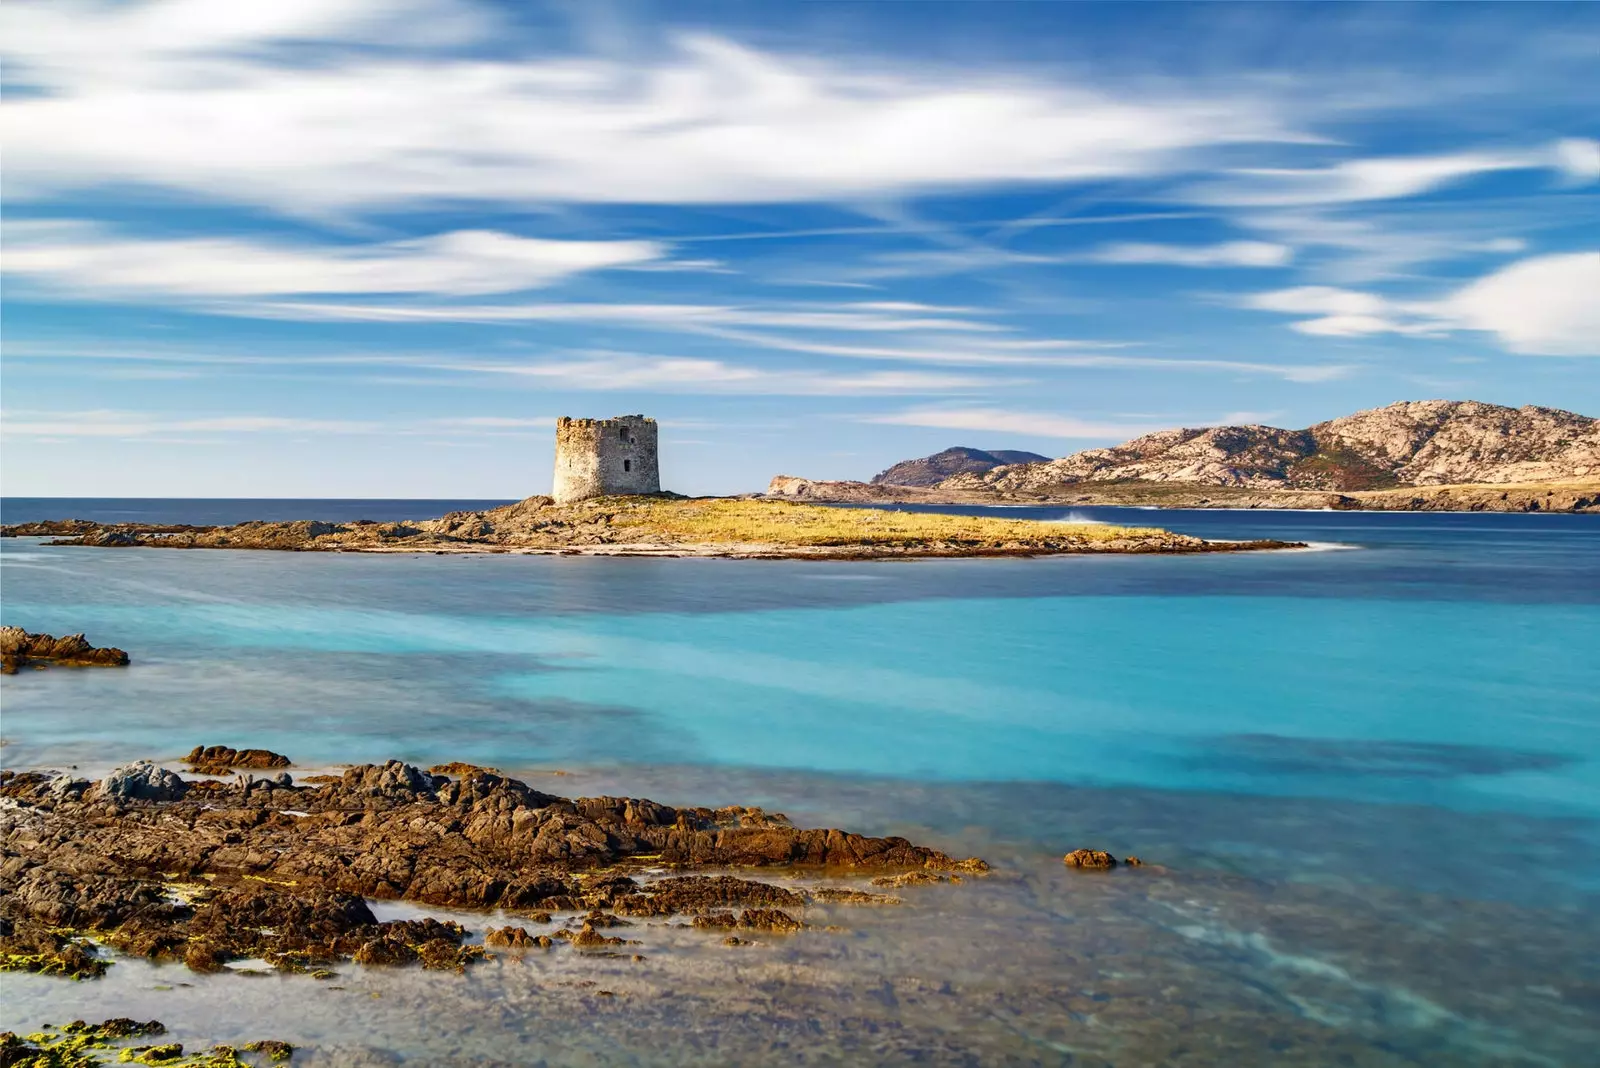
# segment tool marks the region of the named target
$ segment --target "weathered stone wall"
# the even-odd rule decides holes
[[[560,418],[557,424],[553,497],[558,504],[599,496],[659,493],[660,489],[658,459],[658,434],[656,422],[642,415],[628,415],[605,420]]]

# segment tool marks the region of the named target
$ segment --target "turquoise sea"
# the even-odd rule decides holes
[[[305,767],[385,759],[467,760],[554,779],[558,793],[630,793],[673,803],[760,803],[804,821],[907,836],[994,862],[998,874],[968,887],[930,888],[902,909],[848,915],[849,936],[806,938],[736,962],[685,943],[650,955],[667,974],[614,975],[630,1003],[594,1009],[576,1032],[555,1023],[586,996],[567,963],[502,964],[442,986],[436,977],[351,975],[364,1018],[338,1014],[296,980],[199,979],[129,961],[96,986],[6,977],[5,1026],[74,1015],[151,1015],[218,1041],[267,1020],[332,1063],[357,1055],[420,1063],[737,1062],[1590,1064],[1600,1026],[1600,519],[1586,516],[1318,513],[1005,508],[1061,522],[1126,521],[1218,537],[1310,541],[1313,550],[1239,555],[849,563],[80,549],[9,538],[0,547],[0,617],[33,630],[78,631],[133,654],[129,671],[31,672],[3,681],[4,764],[94,768],[214,743],[275,748]],[[91,502],[9,501],[4,522],[65,514],[201,522],[271,515],[272,502]],[[1063,872],[1059,854],[1080,844],[1139,854],[1165,871],[1094,882]],[[437,514],[449,503],[298,502],[298,515],[332,519]]]

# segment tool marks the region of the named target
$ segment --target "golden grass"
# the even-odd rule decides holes
[[[698,500],[676,501],[635,499],[619,507],[612,501],[611,525],[621,531],[630,527],[680,543],[729,543],[797,545],[801,546],[954,544],[980,546],[1109,542],[1117,539],[1162,536],[1167,532],[1153,528],[1131,528],[1102,524],[1071,524],[860,508],[833,507],[778,501],[748,500]]]

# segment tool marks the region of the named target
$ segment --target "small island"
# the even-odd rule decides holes
[[[0,536],[49,536],[53,545],[313,551],[566,554],[571,555],[825,559],[1052,555],[1072,553],[1186,553],[1304,547],[1282,541],[1214,542],[1161,529],[845,507],[757,497],[689,498],[660,489],[657,422],[641,414],[605,419],[559,419],[556,432],[554,496],[535,496],[491,510],[452,512],[441,517],[398,522],[305,520],[213,526],[97,523],[77,518],[0,527]]]
[[[1275,541],[1219,542],[1158,529],[841,507],[778,500],[639,496],[590,497],[564,505],[541,495],[493,510],[451,513],[439,518],[400,522],[250,522],[229,526],[98,524],[77,519],[0,527],[2,536],[53,536],[52,545],[302,551],[566,554],[612,556],[717,557],[748,559],[859,559],[1044,555],[1078,553],[1194,553],[1302,547],[1297,543]]]

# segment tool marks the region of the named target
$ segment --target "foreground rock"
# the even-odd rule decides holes
[[[16,674],[22,666],[42,667],[48,665],[71,666],[126,666],[129,662],[129,654],[118,648],[98,648],[91,645],[81,633],[57,638],[47,634],[32,634],[17,626],[0,627],[0,673]]]
[[[61,523],[61,532],[72,536],[50,544],[87,546],[389,552],[509,552],[602,555],[705,556],[774,559],[865,559],[923,557],[1022,556],[1068,553],[1193,553],[1287,547],[1284,542],[1214,542],[1157,529],[868,509],[844,509],[787,501],[740,499],[672,499],[644,496],[601,498],[558,506],[545,496],[482,512],[455,512],[437,519],[400,523],[249,522],[228,527],[188,528],[123,525],[82,528],[77,520]],[[33,524],[26,528],[5,528],[0,534],[48,533],[50,524]]]
[[[88,978],[105,971],[90,939],[151,959],[181,961],[196,971],[218,971],[234,961],[258,958],[279,969],[327,977],[340,961],[460,970],[485,955],[462,924],[431,919],[378,922],[365,899],[400,899],[429,905],[508,910],[527,923],[550,923],[552,911],[580,913],[551,938],[514,925],[494,931],[492,945],[520,948],[547,947],[561,939],[580,951],[625,943],[599,930],[659,917],[717,917],[698,926],[782,932],[798,930],[810,898],[803,891],[723,874],[693,875],[696,869],[752,868],[865,873],[984,871],[988,866],[895,838],[872,838],[834,829],[795,829],[784,817],[750,808],[680,809],[637,798],[561,798],[479,768],[452,779],[395,761],[352,768],[336,781],[304,787],[271,780],[189,781],[149,763],[130,765],[97,782],[36,773],[0,773],[0,953],[5,967]],[[832,886],[818,900],[855,903]],[[861,903],[892,903],[880,895],[860,894]],[[661,879],[647,876],[663,867],[679,873]]]
[[[118,1063],[170,1066],[174,1068],[240,1068],[253,1064],[275,1064],[291,1061],[295,1047],[279,1040],[252,1041],[240,1047],[218,1045],[203,1051],[186,1051],[181,1043],[140,1041],[167,1035],[167,1028],[159,1021],[142,1022],[118,1017],[95,1025],[79,1020],[60,1027],[45,1025],[43,1029],[24,1038],[12,1032],[0,1033],[0,1068],[69,1068]],[[247,1059],[240,1053],[260,1055]]]

